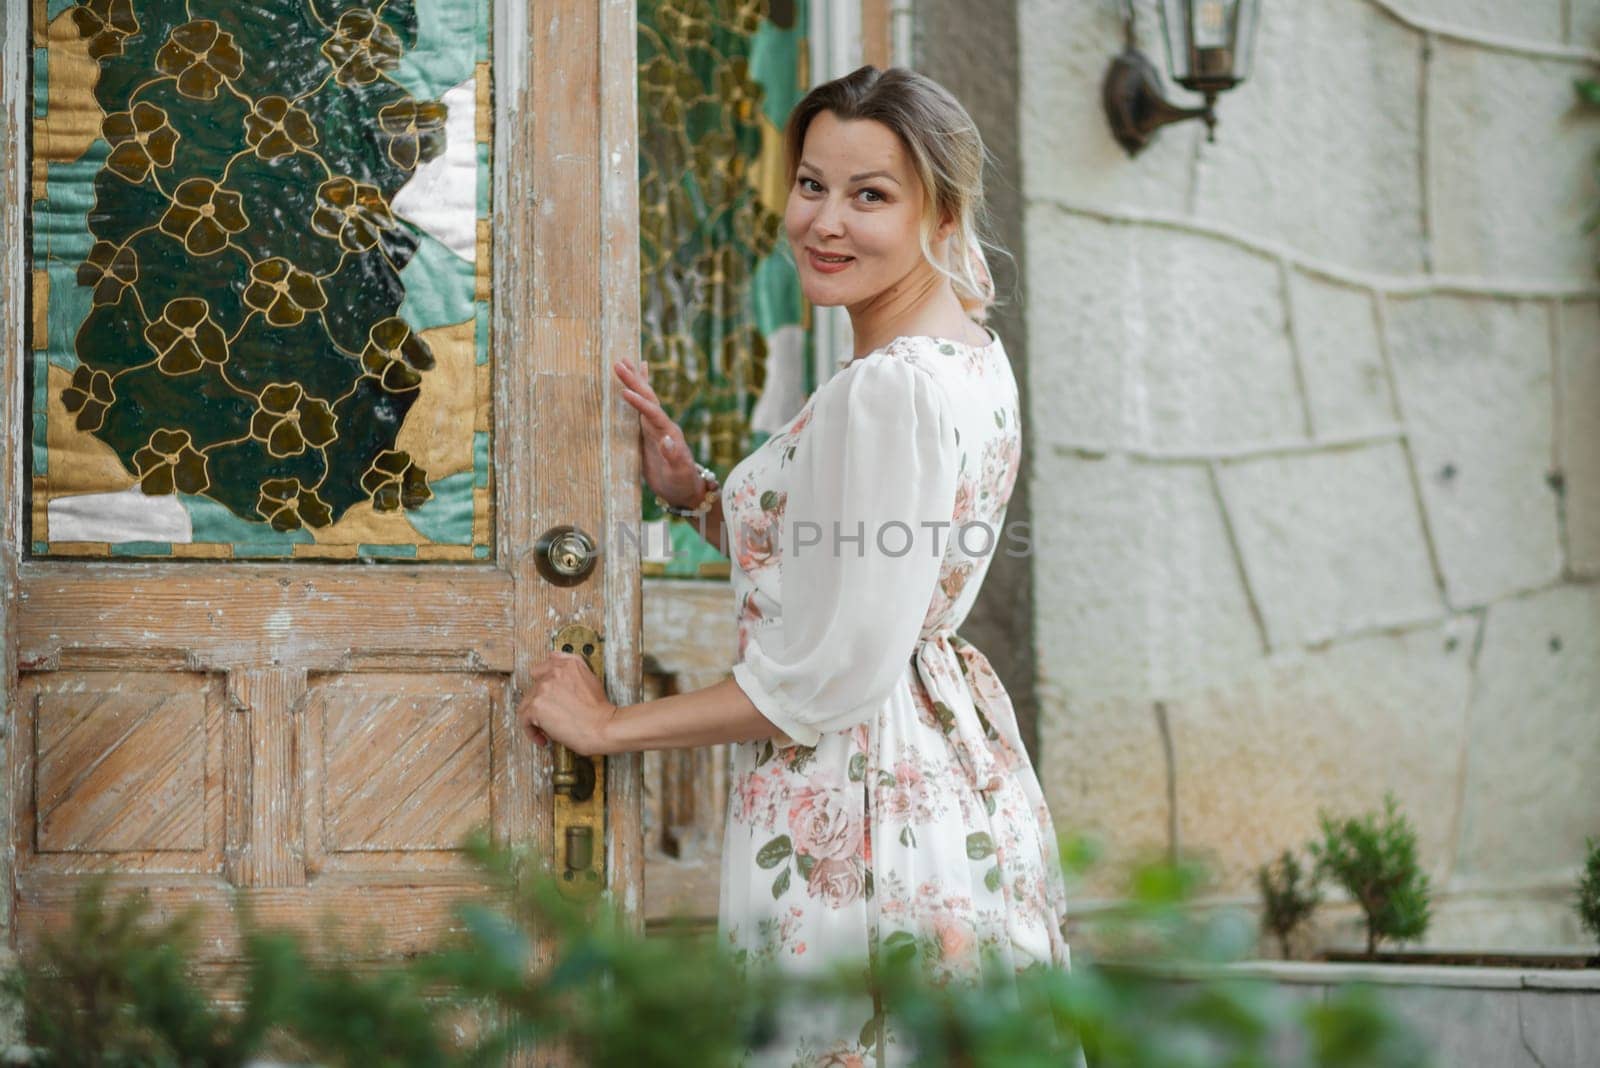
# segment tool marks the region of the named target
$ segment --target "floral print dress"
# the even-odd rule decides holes
[[[955,633],[973,604],[995,551],[1018,551],[1002,527],[1021,457],[1017,386],[999,339],[979,348],[937,338],[903,337],[866,356],[847,361],[786,426],[733,468],[723,498],[740,640],[734,680],[783,735],[735,746],[720,895],[719,936],[740,961],[817,974],[844,960],[869,969],[880,948],[912,943],[937,982],[977,979],[986,950],[1017,971],[1037,964],[1070,967],[1064,890],[1051,817],[1021,741],[1012,704],[985,656]],[[784,1065],[899,1065],[915,1056],[865,998],[860,1004],[809,1006],[781,1023],[778,1041],[749,1052],[748,1062]]]

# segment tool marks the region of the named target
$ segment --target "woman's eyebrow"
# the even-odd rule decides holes
[[[849,180],[853,183],[876,177],[886,178],[898,185],[903,184],[891,173],[881,170],[852,175]],[[820,169],[807,161],[802,160],[798,165],[797,169],[803,168],[821,174]]]

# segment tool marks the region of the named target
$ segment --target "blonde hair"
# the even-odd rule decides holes
[[[905,68],[893,67],[882,70],[869,65],[813,88],[792,110],[784,132],[788,185],[793,188],[807,130],[814,119],[826,110],[842,121],[870,119],[889,128],[906,148],[925,195],[920,241],[925,258],[951,282],[964,310],[982,322],[995,301],[995,288],[988,266],[986,248],[1003,251],[985,237],[987,217],[983,191],[983,167],[987,154],[975,123],[959,102],[942,86],[923,75]],[[936,255],[932,245],[933,233],[946,216],[955,223],[948,242],[949,256]]]

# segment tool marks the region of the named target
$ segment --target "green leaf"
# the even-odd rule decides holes
[[[874,873],[869,869],[864,872],[864,896],[869,899],[873,897],[875,888]]]
[[[773,884],[772,893],[774,900],[778,899],[789,889],[790,883],[790,869],[785,867]]]
[[[1580,97],[1586,102],[1592,105],[1600,106],[1600,80],[1586,79],[1574,81],[1574,85]]]
[[[917,950],[916,936],[906,931],[897,931],[889,935],[883,944],[883,956],[886,962],[893,964],[899,964],[909,962],[915,957]]]
[[[756,767],[760,767],[772,759],[775,751],[772,741],[769,739],[758,756],[756,762]]]
[[[997,866],[989,870],[986,875],[984,881],[985,886],[992,892],[998,892],[1001,885],[1001,869]]]
[[[875,1045],[877,1038],[878,1015],[874,1014],[863,1026],[859,1033],[859,1041],[862,1046],[871,1047]]]
[[[915,837],[911,827],[908,825],[902,829],[899,838],[900,843],[908,847],[914,847],[916,843]]]
[[[780,835],[767,843],[758,851],[757,862],[762,869],[771,869],[786,860],[792,854],[792,844],[789,835]]]
[[[809,854],[801,853],[795,854],[795,864],[798,871],[802,878],[809,881],[812,871],[817,863],[815,858]]]
[[[971,860],[982,860],[994,854],[994,847],[990,834],[983,832],[978,832],[968,836],[966,840],[966,851]]]
[[[858,782],[863,780],[866,764],[865,754],[857,753],[850,758],[848,770],[848,776],[851,781]]]
[[[996,802],[992,794],[985,792],[982,795],[987,813],[994,816],[996,809]]]
[[[887,771],[880,770],[878,777],[878,786],[886,788],[892,788],[896,786],[898,781],[894,774]]]

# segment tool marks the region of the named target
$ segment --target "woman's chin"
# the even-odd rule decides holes
[[[845,288],[826,284],[818,284],[802,278],[802,293],[807,301],[814,306],[823,307],[845,306],[853,302],[853,297]]]

